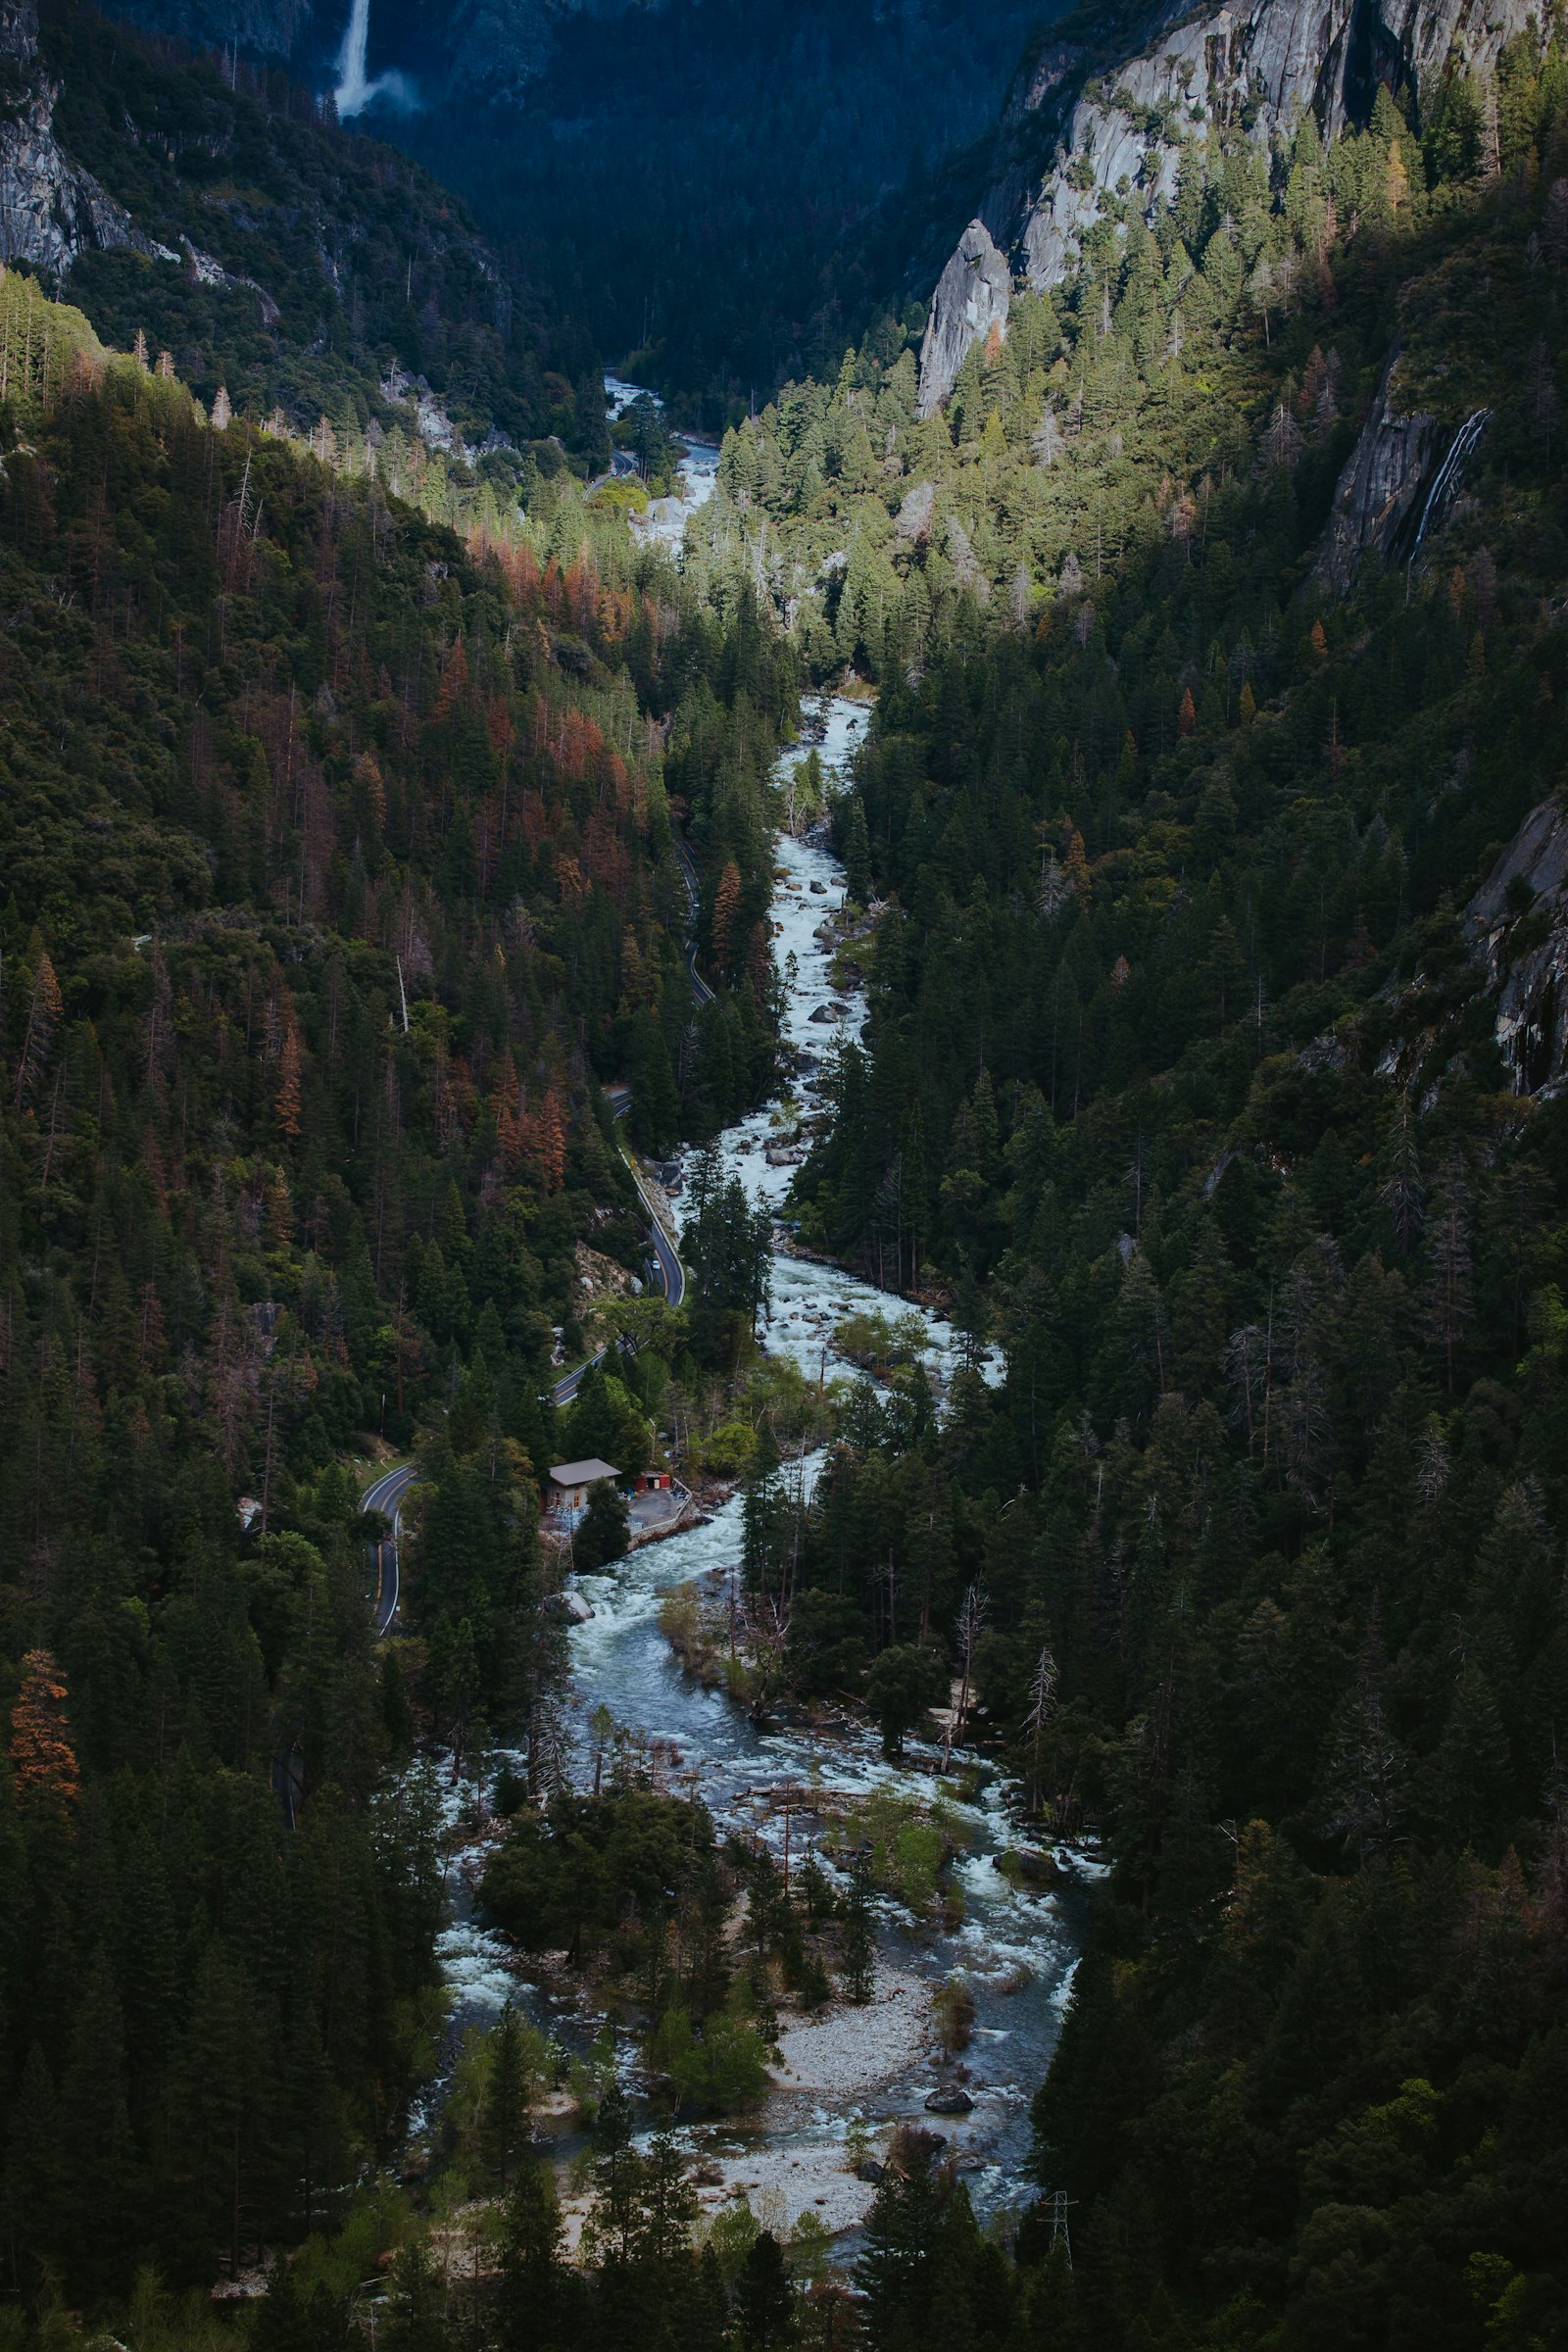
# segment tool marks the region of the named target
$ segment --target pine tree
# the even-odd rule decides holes
[[[873,885],[869,838],[863,800],[858,792],[849,797],[847,816],[841,816],[847,898],[854,904],[863,907],[870,903]]]
[[[779,1449],[770,1418],[764,1414],[758,1431],[756,1446],[743,1478],[742,1562],[749,1592],[767,1597],[778,1578],[782,1596],[782,1576],[787,1545],[790,1515],[789,1497],[782,1479]]]
[[[758,2232],[741,2267],[733,2297],[733,2324],[738,2352],[782,2352],[798,2339],[799,2326],[796,2299],[782,2251],[771,2230],[763,2229]]]
[[[741,896],[741,876],[735,859],[727,860],[722,870],[714,899],[711,929],[711,944],[714,968],[723,976],[730,976],[736,946],[736,931]]]
[[[120,1999],[106,1954],[100,1949],[91,1965],[78,2007],[59,2102],[61,2179],[60,2217],[73,2279],[80,2292],[101,2293],[124,2286],[128,2260],[141,2239],[143,2177],[132,2134],[126,2097],[124,2038]]]
[[[864,2299],[866,2341],[872,2352],[919,2352],[934,2341],[965,2347],[972,2339],[963,2257],[974,2231],[967,2194],[936,2161],[936,2144],[929,2133],[906,2130],[900,2135],[864,2226],[862,2250],[856,2264],[856,2281]]]
[[[416,2237],[399,2249],[390,2276],[378,2339],[388,2352],[449,2352],[451,2338],[446,2278],[426,2239]],[[542,2346],[550,2339],[536,2335],[529,2340]]]
[[[547,2164],[525,2155],[519,2165],[502,2227],[497,2316],[500,2352],[553,2352],[568,2338],[565,2323],[568,2286],[564,2260],[564,2234],[553,2174]]]
[[[301,1054],[298,1025],[290,1010],[280,1054],[276,1105],[277,1126],[290,1143],[297,1142],[302,1126],[301,1096]]]
[[[484,2161],[503,2192],[519,2150],[527,2145],[529,2075],[523,2046],[521,2022],[510,1999],[485,2040],[487,2067],[480,2122],[480,2145]]]
[[[3,2173],[5,2238],[11,2282],[24,2293],[32,2293],[42,2282],[42,2268],[52,2260],[62,2241],[64,2222],[65,2159],[59,2102],[42,2048],[35,2040],[30,2046],[11,2107]]]
[[[857,1848],[847,1863],[850,1885],[844,1902],[842,1948],[842,1969],[846,1992],[851,2001],[861,2006],[871,1998],[874,1983],[876,1947],[870,1896],[870,1856],[866,1848]]]

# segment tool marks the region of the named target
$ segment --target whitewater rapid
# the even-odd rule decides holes
[[[677,551],[683,542],[689,518],[714,494],[720,452],[718,443],[705,436],[682,431],[677,436],[686,451],[676,468],[677,489],[672,495],[652,502],[646,514],[628,517],[634,536]],[[612,427],[637,399],[648,398],[662,411],[664,404],[657,395],[614,374],[605,375],[606,416]]]

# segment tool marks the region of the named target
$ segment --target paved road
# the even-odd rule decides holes
[[[713,1000],[713,992],[702,978],[697,969],[698,948],[695,933],[700,891],[699,879],[692,856],[683,838],[677,834],[675,838],[675,848],[688,897],[688,933],[686,947],[686,960],[694,999],[700,1006]]]
[[[415,1468],[407,1464],[379,1474],[365,1491],[362,1499],[363,1508],[381,1512],[391,1523],[391,1534],[376,1545],[377,1584],[374,1604],[374,1630],[378,1637],[386,1635],[396,1614],[400,1595],[398,1552],[402,1501],[416,1475]]]

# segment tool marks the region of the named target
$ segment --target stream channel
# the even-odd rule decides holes
[[[899,1765],[887,1763],[873,1729],[844,1719],[818,1730],[793,1720],[765,1725],[678,1666],[658,1628],[659,1601],[670,1588],[736,1567],[742,1546],[739,1494],[699,1525],[636,1550],[607,1574],[572,1580],[594,1615],[570,1631],[571,1709],[580,1739],[597,1706],[655,1744],[671,1778],[695,1772],[721,1839],[731,1829],[767,1841],[782,1861],[786,1823],[777,1793],[793,1784],[793,1864],[798,1869],[821,1817],[883,1787],[927,1804],[944,1788],[962,1848],[950,1871],[964,1913],[957,1925],[913,1922],[899,1902],[879,1899],[877,1996],[861,2011],[835,2002],[815,2021],[781,2010],[783,2066],[773,2068],[777,2086],[755,2117],[693,2125],[685,2134],[706,2170],[708,2210],[745,2187],[755,2209],[780,2231],[808,2210],[842,2240],[858,2226],[873,2193],[845,2164],[846,2126],[857,2115],[870,2131],[878,2154],[894,2122],[916,2116],[947,2134],[981,2218],[1027,2199],[1028,2104],[1054,2049],[1076,1960],[1084,1886],[1099,1866],[1063,1848],[1050,1891],[1015,1884],[995,1863],[1017,1840],[998,1780],[967,1803],[951,1794],[966,1756],[956,1748],[945,1783],[940,1749],[910,1740]],[[821,1107],[816,1092],[831,1041],[858,1034],[864,998],[832,987],[830,942],[816,933],[843,902],[844,872],[823,841],[780,834],[775,842],[774,949],[786,985],[785,1036],[803,1057],[789,1097],[726,1130],[722,1150],[754,1200],[780,1211],[794,1171],[796,1121]],[[474,1917],[470,1885],[483,1851],[469,1848],[448,1869],[450,1914],[440,1952],[458,2026],[486,2022],[509,1996],[565,2046],[581,2051],[603,2020],[562,1995],[520,1982],[511,1945]],[[853,1311],[905,1312],[904,1302],[837,1268],[796,1255],[776,1224],[766,1349],[791,1355],[810,1374],[849,1370],[832,1348],[832,1329]],[[925,2117],[926,2094],[953,2082],[930,2029],[931,1993],[956,1969],[965,1974],[977,2004],[973,2035],[959,2062],[973,2110],[961,2117]],[[814,743],[832,788],[865,728],[866,708],[841,697],[808,699],[801,741],[780,757],[782,778]],[[957,1357],[952,1327],[928,1314],[927,1365],[939,1397]],[[821,1456],[787,1465],[808,1494]],[[627,2088],[637,2092],[634,2044],[620,2041]],[[572,2153],[574,2129],[562,2117],[558,2151]]]

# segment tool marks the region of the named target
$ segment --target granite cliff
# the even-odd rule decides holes
[[[0,261],[26,264],[48,279],[62,277],[83,250],[125,250],[176,259],[140,232],[93,175],[69,158],[55,133],[55,112],[60,90],[40,60],[35,0],[0,0],[0,83],[5,101],[0,109]]]
[[[1471,946],[1495,995],[1495,1037],[1518,1095],[1558,1095],[1568,1081],[1568,817],[1559,802],[1551,799],[1533,808],[1466,910],[1465,927]]]
[[[1007,260],[1013,277],[1040,292],[1058,284],[1076,264],[1085,235],[1112,205],[1129,201],[1147,217],[1175,191],[1184,149],[1212,135],[1242,136],[1275,149],[1309,116],[1327,139],[1368,119],[1380,84],[1406,88],[1418,103],[1450,61],[1468,70],[1491,68],[1504,42],[1535,19],[1523,0],[1263,0],[1188,12],[1164,5],[1124,16],[1113,25],[1087,10],[1064,22],[1025,64],[1007,100],[991,154],[991,177],[976,215],[987,237]],[[943,328],[922,356],[921,403],[934,406],[951,386],[969,344],[992,323],[968,320],[938,288],[932,311],[943,310]],[[971,225],[953,260],[975,238]]]

